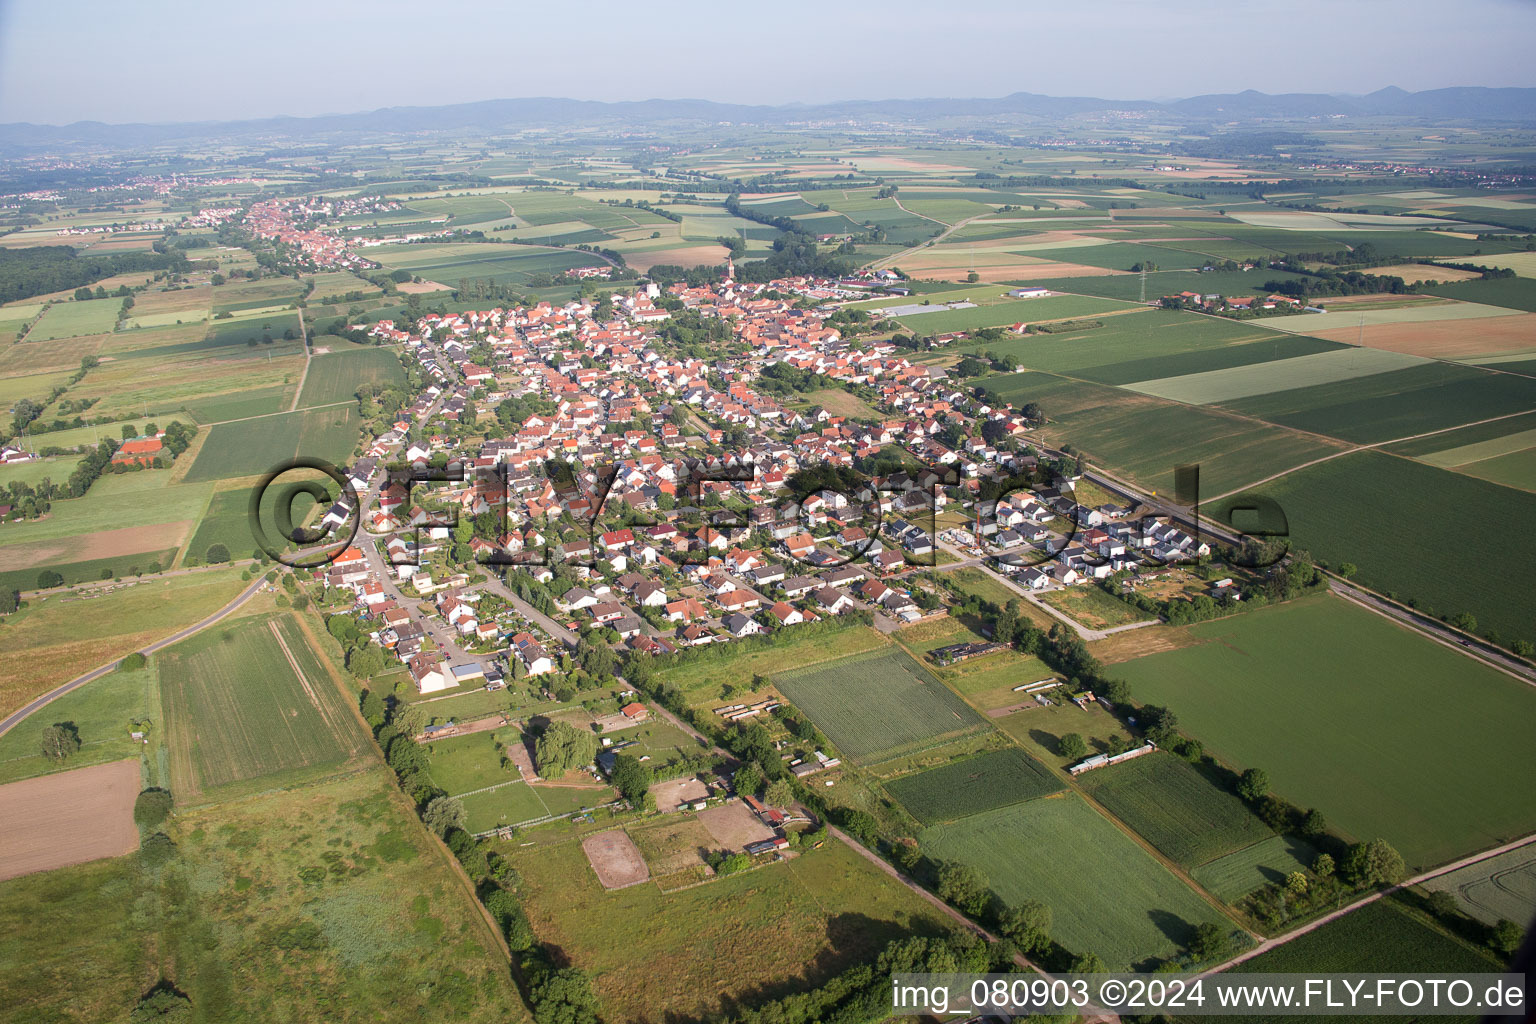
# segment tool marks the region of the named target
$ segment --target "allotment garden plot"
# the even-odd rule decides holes
[[[843,753],[869,764],[982,727],[981,718],[922,666],[898,648],[887,649],[775,675],[774,685],[792,702],[805,711]]]
[[[262,616],[227,626],[217,626],[157,655],[175,792],[183,800],[220,785],[254,779],[282,771],[341,763],[365,748],[366,735],[292,616]]]

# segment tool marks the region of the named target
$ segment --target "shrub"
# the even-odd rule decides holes
[[[150,788],[141,792],[136,799],[134,809],[134,821],[141,829],[146,831],[157,827],[168,817],[173,807],[173,798],[170,792],[161,788]]]

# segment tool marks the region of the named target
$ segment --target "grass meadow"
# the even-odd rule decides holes
[[[157,672],[153,661],[143,669],[134,671],[117,670],[64,695],[0,736],[0,784],[41,775],[140,756],[146,747],[130,738],[130,722],[149,722],[151,735],[160,727],[160,702]],[[81,741],[81,748],[61,764],[42,756],[40,746],[43,730],[58,722],[74,723]]]
[[[541,940],[555,945],[593,977],[607,1020],[650,1020],[660,1006],[684,1019],[705,1019],[733,999],[753,1004],[819,985],[839,971],[870,958],[892,940],[909,934],[938,935],[948,928],[934,908],[836,839],[791,860],[667,894],[651,882],[611,892],[601,888],[578,842],[567,840],[504,850],[524,877],[519,894]]]
[[[1289,835],[1274,835],[1248,847],[1234,851],[1192,869],[1191,877],[1209,892],[1224,901],[1234,904],[1244,896],[1263,885],[1282,883],[1291,872],[1310,870],[1318,853],[1302,839]]]
[[[1410,866],[1430,867],[1536,829],[1536,749],[1529,743],[1529,723],[1536,710],[1536,690],[1342,599],[1321,595],[1190,628],[1198,644],[1118,664],[1137,700],[1169,706],[1178,715],[1181,729],[1204,742],[1206,750],[1240,770],[1255,766],[1267,771],[1274,792],[1300,806],[1320,808],[1332,827],[1359,841],[1383,836],[1396,847]]]
[[[0,1022],[125,1020],[143,992],[160,977],[171,978],[205,1020],[318,1020],[345,1008],[374,1022],[450,1020],[476,1024],[529,1021],[495,937],[441,847],[421,828],[386,770],[379,768],[308,786],[179,814],[168,825],[177,852],[164,866],[150,868],[134,855],[0,882]]]
[[[26,335],[26,342],[40,342],[109,332],[113,330],[122,305],[121,298],[104,298],[84,301],[78,300],[52,305]]]
[[[262,475],[298,456],[322,458],[340,466],[348,461],[357,443],[359,423],[355,406],[337,406],[329,408],[303,410],[234,423],[220,423],[211,427],[185,479],[188,483]]]

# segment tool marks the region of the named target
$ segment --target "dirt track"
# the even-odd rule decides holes
[[[125,760],[50,775],[0,786],[0,818],[6,826],[0,833],[0,880],[131,852],[138,847],[138,831],[132,817],[134,800],[140,789],[140,768],[137,760]]]

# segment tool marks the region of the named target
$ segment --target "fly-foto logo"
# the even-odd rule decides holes
[[[1016,572],[1064,559],[1086,569],[1133,562],[1155,566],[1204,559],[1212,550],[1205,536],[1230,544],[1246,567],[1275,565],[1288,554],[1288,523],[1278,503],[1264,495],[1244,495],[1226,501],[1213,521],[1200,508],[1199,465],[1176,467],[1173,504],[1132,497],[1106,533],[1102,511],[1077,503],[1072,481],[1043,466],[1003,478],[967,478],[954,466],[920,466],[872,476],[844,467],[816,466],[770,482],[751,459],[684,460],[661,486],[617,462],[585,467],[554,458],[513,471],[506,462],[472,467],[453,462],[391,467],[376,488],[321,459],[299,457],[271,470],[253,493],[249,511],[254,539],[265,555],[291,567],[315,569],[334,561],[356,538],[368,513],[370,535],[403,539],[387,556],[393,565],[419,565],[421,553],[436,538],[459,538],[466,529],[474,543],[459,547],[457,561],[516,568],[566,564],[595,570],[619,556],[647,563],[663,556],[677,567],[705,565],[737,545],[769,543],[783,559],[826,570],[896,552],[905,565],[937,567],[943,537]],[[940,531],[940,508],[952,526]]]

